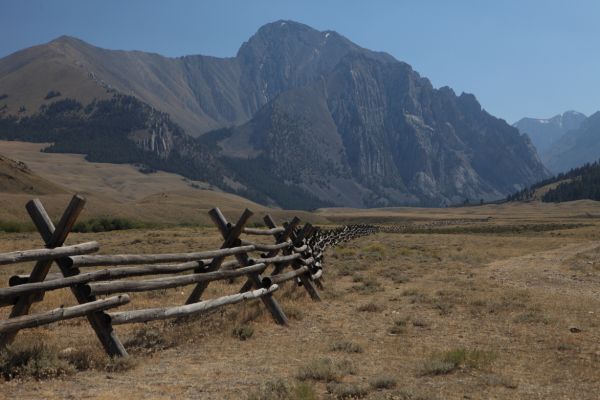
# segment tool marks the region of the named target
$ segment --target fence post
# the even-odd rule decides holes
[[[251,210],[245,209],[235,226],[228,230],[227,235],[223,237],[225,239],[221,247],[221,249],[233,247],[239,242],[239,236],[242,232],[243,228],[252,214]],[[188,298],[185,304],[191,304],[199,301],[209,282],[199,282],[196,286]],[[203,271],[208,272],[217,271],[226,257],[214,257],[210,265]],[[215,224],[218,226],[220,221],[226,219],[218,208],[214,208],[209,211],[209,215]]]
[[[302,285],[308,293],[311,298],[315,301],[321,301],[321,298],[310,277],[311,268],[307,273],[299,276]],[[306,239],[309,239],[310,235],[317,230],[310,224],[306,223],[302,230],[300,232],[291,234],[291,237],[295,245],[301,245],[301,242]],[[295,270],[301,268],[301,265],[297,262],[292,263],[292,268]]]
[[[277,244],[287,241],[294,231],[300,220],[298,217],[294,217],[290,222],[284,225],[284,232],[278,233],[273,234]],[[277,226],[271,216],[267,214],[264,218],[265,224],[270,228],[276,228]],[[242,287],[239,292],[243,292],[247,291],[251,288],[253,284],[251,279],[248,279]],[[265,258],[276,256],[280,250],[272,250],[266,254]],[[275,264],[275,268],[282,267],[282,268],[289,264],[289,262],[286,262],[282,264]],[[284,250],[283,253],[286,254],[291,253],[291,249],[286,253]]]
[[[62,246],[75,223],[85,204],[85,200],[82,196],[74,195],[57,226],[55,227],[40,201],[35,199],[27,203],[26,208],[38,231],[49,249]],[[127,356],[127,352],[113,330],[107,315],[101,311],[87,313],[87,318],[109,356]],[[19,297],[10,314],[10,318],[16,317],[28,314],[32,303],[36,299],[34,294]],[[40,282],[45,279],[52,264],[52,260],[37,262],[29,278],[29,282]],[[94,296],[87,296],[84,285],[77,285],[71,288],[77,300],[81,304],[96,300]],[[65,258],[55,260],[64,277],[77,275],[80,270],[70,267]],[[5,346],[13,341],[18,331],[6,333],[0,336],[0,346]]]
[[[246,209],[241,217],[248,216],[244,219],[240,218],[242,220],[242,224],[239,222],[234,226],[228,223],[226,219],[218,209],[213,209],[211,215],[213,221],[217,226],[222,236],[227,240],[234,234],[238,242],[240,241],[237,238],[242,231],[244,225],[252,214],[250,210]],[[288,323],[288,319],[278,303],[270,293],[260,298],[271,314],[276,323],[281,325],[285,325]],[[248,275],[256,289],[264,287],[259,273],[255,272]],[[249,265],[249,256],[245,253],[240,253],[235,255],[236,258],[240,263],[243,266]]]

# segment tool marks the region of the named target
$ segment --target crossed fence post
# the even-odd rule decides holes
[[[208,213],[219,230],[224,240],[221,248],[226,248],[235,247],[241,245],[241,241],[239,237],[242,232],[244,227],[249,219],[253,214],[249,209],[245,209],[235,225],[230,224],[218,208],[214,208]],[[270,293],[260,298],[267,308],[276,322],[281,325],[287,325],[288,319],[278,303]],[[187,301],[186,304],[197,302],[208,285],[207,281],[197,284]],[[247,275],[256,289],[263,288],[263,283],[259,273],[255,272]],[[235,256],[241,266],[247,266],[252,264],[250,259],[246,253],[238,253]],[[215,257],[209,266],[206,270],[208,272],[219,269],[223,261],[224,257]]]
[[[221,249],[233,247],[238,243],[240,235],[245,225],[252,214],[250,210],[246,209],[242,214],[234,228],[228,231],[224,241],[221,246]],[[210,282],[199,282],[196,286],[186,301],[186,304],[191,304],[199,301],[202,295]],[[225,259],[225,256],[213,258],[210,264],[204,271],[211,272],[218,270]],[[221,212],[218,208],[214,208],[209,211],[209,215],[215,224],[218,226],[220,221],[220,217],[224,218]]]
[[[269,278],[261,278],[260,274],[266,266],[251,266],[256,263],[247,253],[260,246],[252,245],[235,253],[229,249],[240,247],[243,241],[238,237],[244,232],[256,234],[255,230],[244,227],[253,213],[246,208],[235,225],[229,223],[217,207],[208,212],[224,239],[221,249],[228,249],[214,255],[207,268],[195,268],[195,274],[227,269],[223,262],[228,255],[235,254],[236,264],[246,270],[242,273],[249,278],[246,285],[263,290],[275,283],[297,278],[313,300],[321,300],[314,285],[321,273],[318,263],[325,246],[375,231],[372,227],[352,226],[316,234],[318,230],[306,223],[302,229],[296,229],[300,219],[296,218],[284,225],[284,229],[278,228],[270,215],[264,217],[265,224],[273,230],[261,234],[273,234],[278,245],[262,247],[269,251],[261,256],[266,259],[273,257],[274,270]],[[58,256],[37,262],[29,276],[16,277],[20,284],[41,285],[45,288],[22,290],[13,297],[14,305],[9,318],[13,318],[13,329],[0,334],[0,346],[5,346],[13,341],[18,331],[24,327],[39,325],[18,318],[32,318],[38,315],[27,316],[33,302],[42,300],[47,286],[64,287],[68,284],[80,305],[65,310],[72,317],[85,315],[109,356],[127,356],[125,349],[113,329],[112,324],[131,322],[131,312],[109,314],[104,312],[106,304],[101,308],[95,303],[112,301],[111,307],[129,302],[127,295],[117,299],[96,300],[96,291],[102,286],[87,283],[93,280],[89,277],[81,275],[78,266],[83,263],[75,263],[73,258],[65,256],[65,252],[53,250]],[[85,204],[85,199],[77,195],[72,198],[56,228],[38,199],[32,200],[27,205],[27,210],[49,250],[62,247]],[[260,297],[276,322],[284,326],[288,319],[270,291]],[[197,303],[211,279],[191,281],[196,284],[186,304]],[[48,273],[53,261],[58,264],[65,286],[49,285]],[[143,311],[147,314],[140,321],[156,319],[154,314],[161,309],[138,310],[136,315]],[[226,302],[221,298],[211,302],[211,307],[240,301],[240,299]],[[294,271],[283,274],[279,273],[289,265]],[[284,257],[275,257],[280,250]],[[147,318],[151,313],[153,318]]]
[[[295,230],[300,221],[299,217],[295,217],[288,223],[284,224],[284,231],[280,233],[274,233],[273,235],[276,241],[276,245],[282,243],[288,240]],[[270,228],[275,228],[278,227],[270,215],[266,215],[264,218],[265,224]],[[253,286],[252,282],[249,278],[239,291],[244,292],[248,290]],[[268,252],[264,258],[275,257],[280,250],[276,249]],[[285,262],[281,263],[275,263],[275,268],[282,268],[286,266],[290,262]],[[284,250],[282,251],[284,255],[289,255],[293,251],[290,249]]]
[[[311,298],[316,301],[321,301],[320,296],[310,276],[313,271],[310,268],[307,273],[299,276],[300,281],[305,289],[308,293]],[[307,241],[310,237],[316,230],[310,223],[306,223],[304,227],[297,233],[292,234],[292,239],[294,243],[300,245],[303,241]],[[303,266],[296,261],[292,263],[292,267],[295,271]],[[314,265],[314,258],[312,262]]]
[[[35,199],[27,203],[26,208],[38,231],[44,241],[47,248],[54,248],[62,246],[75,223],[85,204],[85,199],[78,195],[74,195],[56,227],[55,227],[39,199]],[[128,356],[127,352],[112,328],[108,315],[102,311],[94,311],[86,314],[91,325],[107,353],[111,356]],[[9,319],[29,314],[32,303],[43,298],[43,294],[39,297],[34,293],[18,297],[13,307]],[[36,263],[28,279],[29,283],[45,281],[52,264],[53,260],[44,260]],[[91,302],[96,300],[95,296],[89,294],[85,284],[70,286],[73,293],[80,304]],[[63,276],[67,277],[79,274],[78,268],[72,268],[67,258],[55,260]],[[18,331],[12,331],[0,335],[0,348],[13,342]]]
[[[313,225],[307,224],[297,233],[295,228],[300,221],[297,217],[295,217],[289,224],[285,225],[285,230],[282,234],[273,234],[278,243],[285,241],[288,237],[292,239],[292,248],[283,252],[284,254],[292,252],[294,247],[301,247],[304,241],[309,238],[314,231]],[[299,275],[298,277],[311,298],[316,301],[320,301],[321,299],[309,276],[311,272],[309,268],[308,273]],[[275,268],[271,274],[271,277],[275,276],[281,272],[286,267],[291,264],[293,269],[297,270],[303,266],[300,260],[296,260],[275,264]],[[276,228],[278,226],[270,215],[265,215],[264,220],[266,226],[272,229]],[[249,282],[247,282],[240,290],[240,293],[249,289]],[[272,256],[270,252],[268,256]],[[309,249],[303,251],[305,252]]]

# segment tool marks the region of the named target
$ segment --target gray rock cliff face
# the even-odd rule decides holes
[[[292,163],[298,176],[322,176],[316,183],[307,178],[299,182],[309,191],[324,199],[341,205],[374,206],[400,204],[445,205],[469,199],[494,199],[547,176],[529,139],[507,124],[483,111],[473,95],[465,94],[458,96],[449,88],[434,89],[428,80],[419,76],[411,67],[388,56],[357,48],[349,48],[330,71],[323,70],[318,79],[302,88],[285,91],[261,109],[253,119],[219,142],[223,155],[227,157],[264,157],[271,163],[273,171],[283,171],[287,160],[299,157],[283,156],[281,148],[294,148],[294,142],[309,143],[305,150],[301,145],[297,152],[306,154],[304,161]],[[330,195],[341,191],[341,201]],[[345,184],[349,177],[355,184],[351,186]],[[327,140],[320,147],[316,139]],[[251,150],[240,152],[242,144]],[[329,160],[329,165],[318,160]]]
[[[423,205],[436,206],[462,202],[464,198],[494,200],[546,177],[547,173],[527,136],[483,110],[472,94],[457,95],[448,87],[436,89],[408,65],[387,54],[364,49],[333,31],[322,32],[292,21],[278,21],[262,27],[241,47],[235,57],[219,58],[196,55],[174,58],[134,51],[130,52],[99,49],[75,38],[63,37],[48,44],[27,49],[0,60],[0,87],[8,93],[17,92],[23,80],[35,81],[35,71],[43,70],[61,77],[53,88],[40,87],[40,93],[32,93],[28,103],[25,98],[11,95],[8,99],[33,105],[51,88],[84,103],[116,93],[135,97],[159,112],[165,113],[189,135],[176,133],[159,118],[150,117],[144,129],[130,132],[128,137],[139,148],[162,161],[154,163],[182,174],[197,177],[203,162],[212,164],[206,167],[224,173],[222,187],[227,190],[248,189],[244,194],[256,200],[285,207],[310,207],[328,204],[351,206]],[[277,194],[277,183],[285,186],[285,194]]]

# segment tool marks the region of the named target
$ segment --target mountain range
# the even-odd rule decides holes
[[[580,166],[597,161],[600,157],[600,111],[588,117],[583,114],[575,111],[569,111],[547,119],[523,118],[514,124],[522,133],[528,134],[539,153],[541,160],[548,169],[554,173],[561,173]]]
[[[475,199],[493,200],[504,196],[549,176],[529,138],[510,125],[486,112],[472,94],[456,94],[449,87],[435,88],[408,65],[385,53],[366,50],[333,31],[319,31],[294,21],[279,21],[265,25],[242,46],[235,57],[219,58],[199,55],[171,58],[145,52],[101,49],[74,38],[62,36],[52,42],[19,51],[0,60],[0,138],[54,143],[47,151],[83,153],[95,161],[141,164],[146,170],[161,169],[197,179],[266,204],[290,208],[311,208],[329,205],[365,207],[400,205],[440,206]]]
[[[523,133],[527,133],[540,155],[545,153],[562,136],[569,131],[579,128],[581,124],[587,117],[582,113],[575,111],[568,111],[561,114],[559,114],[547,119],[524,117],[512,125],[517,128]]]

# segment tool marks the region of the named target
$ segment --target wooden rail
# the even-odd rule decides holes
[[[315,302],[321,300],[317,287],[321,288],[323,255],[326,248],[354,238],[376,232],[377,228],[364,225],[355,225],[324,231],[307,224],[299,228],[300,219],[295,218],[278,226],[270,215],[264,217],[266,228],[249,228],[245,226],[252,214],[247,208],[234,224],[229,223],[217,207],[208,213],[224,239],[219,249],[181,253],[143,254],[89,254],[99,250],[100,246],[96,241],[70,245],[64,244],[85,203],[85,199],[78,195],[73,197],[58,225],[54,226],[38,199],[30,201],[26,207],[44,242],[44,248],[11,252],[0,254],[0,265],[36,261],[30,275],[15,275],[9,278],[9,287],[0,287],[0,306],[13,306],[9,318],[0,321],[0,347],[10,344],[19,330],[40,326],[67,319],[85,316],[109,356],[127,356],[127,352],[113,329],[113,325],[143,322],[193,315],[236,303],[258,299],[262,301],[276,323],[284,325],[289,323],[285,313],[274,296],[280,285],[288,281],[297,281]],[[127,293],[157,290],[194,285],[185,304],[145,309],[105,312],[132,301]],[[70,287],[79,305],[29,314],[31,303],[43,301],[45,292]],[[237,293],[210,299],[200,299],[210,282],[231,279],[242,276],[248,280]],[[241,236],[272,236],[274,244],[255,243]],[[125,278],[154,275],[168,275],[149,279],[129,280]],[[49,273],[52,263],[56,263],[60,273]],[[102,299],[95,296],[117,294],[121,295]],[[82,268],[97,268],[88,272],[81,273]],[[261,276],[269,267],[272,271],[266,276]]]
[[[10,264],[31,261],[44,261],[71,256],[91,253],[96,251],[100,248],[97,242],[89,242],[71,246],[64,246],[59,248],[49,249],[41,249],[18,251],[8,253],[0,254],[0,265]]]
[[[276,284],[268,288],[263,288],[248,292],[226,296],[181,306],[146,309],[131,311],[119,312],[110,314],[110,319],[113,324],[120,324],[138,322],[144,322],[162,319],[174,318],[193,315],[208,311],[225,305],[234,304],[244,301],[263,297],[271,294],[279,288]]]
[[[103,282],[90,285],[92,294],[99,295],[109,294],[123,292],[138,292],[171,288],[185,286],[195,283],[228,279],[251,273],[264,271],[267,265],[262,263],[245,267],[235,270],[221,270],[204,273],[198,273],[174,277],[159,278],[150,280],[132,281]]]
[[[131,300],[127,294],[101,300],[97,300],[79,305],[70,307],[62,307],[42,313],[11,318],[0,322],[0,333],[17,331],[22,329],[34,327],[63,320],[84,316],[94,311],[104,310],[126,304]]]

